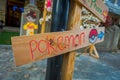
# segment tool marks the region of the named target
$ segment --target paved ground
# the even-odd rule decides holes
[[[120,80],[120,51],[113,53],[108,53],[100,52],[100,59],[98,59],[98,60],[91,57],[90,56],[82,55],[76,57],[75,69],[74,71],[73,80]],[[46,65],[46,60],[40,61],[27,65],[19,67],[15,67],[13,59],[13,55],[12,53],[11,46],[6,46],[0,45],[0,80],[43,80],[45,79]]]
[[[100,59],[98,59],[98,60],[88,56],[83,55],[79,57],[76,59],[75,70],[74,79],[72,80],[120,80],[120,53],[118,52],[116,53],[99,53],[100,55]]]

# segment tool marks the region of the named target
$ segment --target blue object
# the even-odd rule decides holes
[[[14,5],[16,6],[13,6],[13,11],[16,11],[18,7],[19,6]]]
[[[24,12],[24,8],[22,7],[19,8],[19,7],[15,5],[14,7],[13,5],[13,9],[12,7],[13,11],[16,11],[18,9],[21,11],[19,12]]]
[[[24,8],[20,7],[22,8],[18,8],[20,9],[20,12],[24,12]]]
[[[101,40],[104,36],[104,32],[100,31],[100,34],[98,34],[98,39],[100,39]]]

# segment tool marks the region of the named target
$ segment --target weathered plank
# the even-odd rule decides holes
[[[61,80],[72,80],[74,69],[75,60],[76,56],[76,51],[70,51],[72,52],[68,52],[68,53],[63,55],[63,62],[61,76]],[[80,20],[81,16],[81,12],[82,6],[80,6],[77,4],[72,0],[71,1],[71,3],[69,15],[68,25],[68,29],[75,29],[75,26],[80,26],[81,24],[81,18]]]
[[[76,0],[74,1],[78,1],[76,2],[85,7],[95,15],[97,16],[95,17],[97,17],[103,22],[107,21],[106,20],[107,15],[108,13],[108,9],[105,4],[104,4],[102,0]]]
[[[71,5],[70,12],[69,16],[68,29],[74,29],[76,24],[76,26],[81,26],[81,18],[80,20],[81,16],[81,10],[83,6],[85,7],[91,12],[98,18],[103,22],[105,22],[108,10],[104,4],[103,5],[102,0],[94,0],[96,2],[93,2],[93,0],[75,0],[71,0]],[[72,77],[74,70],[75,56],[76,58],[75,51],[71,51],[73,52],[69,52],[66,54],[64,54],[63,59],[63,63],[61,75],[62,75],[61,78],[61,80],[72,80]],[[101,35],[102,37],[103,35],[102,36],[102,32],[100,36],[99,34],[99,39]],[[97,53],[96,50],[95,53]],[[75,1],[77,2],[74,2]]]
[[[62,54],[66,53],[67,52],[75,50],[80,48],[85,47],[91,44],[90,41],[89,35],[91,35],[91,32],[93,29],[87,29],[83,31],[80,30],[80,29],[76,29],[74,30],[62,32],[58,32],[48,33],[38,34],[31,36],[24,36],[16,37],[12,37],[12,46],[14,54],[16,65],[17,66],[18,66],[29,63],[35,61],[47,58],[56,56]],[[95,29],[98,33],[96,36],[97,37],[101,34],[100,32],[104,33],[104,28],[97,28],[99,29]],[[103,38],[102,36],[102,39],[97,38],[95,42],[93,43],[97,43],[103,41],[104,36]]]

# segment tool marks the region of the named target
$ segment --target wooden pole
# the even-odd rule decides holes
[[[64,54],[63,57],[63,62],[61,76],[61,80],[72,80],[72,76],[74,71],[74,66],[76,54],[75,53],[77,52],[73,51],[71,52],[67,53],[69,54]],[[69,20],[68,25],[68,29],[72,29],[76,27],[74,26],[80,26],[81,24],[81,19],[80,21],[82,7],[72,0],[71,1],[71,2],[70,6],[71,4],[70,9]]]
[[[46,5],[46,0],[45,0],[44,9],[43,16],[43,20],[42,24],[41,33],[44,33],[45,31],[46,19],[47,10]]]

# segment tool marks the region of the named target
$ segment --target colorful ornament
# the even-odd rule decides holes
[[[36,21],[36,13],[34,11],[30,11],[30,12],[26,14],[26,18],[28,21],[25,25],[24,23],[23,29],[26,30],[26,34],[27,36],[32,35],[34,35],[34,29],[38,29],[38,24],[37,26],[34,22]]]
[[[100,21],[100,20],[91,13],[85,8],[82,8],[82,17],[81,18],[82,22],[82,26],[85,28],[98,28]]]
[[[52,0],[47,0],[46,7],[48,12],[52,12]]]

